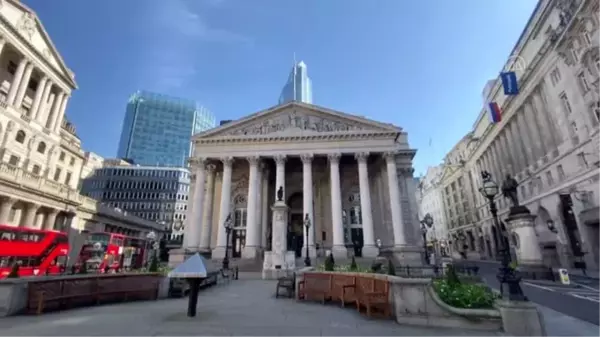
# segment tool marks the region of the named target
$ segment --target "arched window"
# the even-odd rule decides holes
[[[39,153],[44,154],[46,149],[46,144],[44,142],[40,142],[38,145],[37,150]]]
[[[25,140],[26,136],[25,132],[21,130],[19,130],[16,135],[15,140],[20,143],[23,144]]]

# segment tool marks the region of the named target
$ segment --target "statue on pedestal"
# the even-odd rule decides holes
[[[284,193],[283,188],[281,185],[277,191],[277,201],[283,201],[283,195]]]
[[[513,207],[517,207],[520,206],[519,204],[517,186],[518,188],[518,182],[509,174],[507,174],[506,177],[505,181],[503,182],[502,189],[503,196],[510,199],[513,205]]]

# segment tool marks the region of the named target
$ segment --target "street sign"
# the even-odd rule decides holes
[[[561,283],[564,285],[569,285],[570,283],[569,273],[568,273],[567,269],[558,269],[558,271]]]

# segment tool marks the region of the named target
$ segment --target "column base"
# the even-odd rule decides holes
[[[217,247],[215,247],[212,251],[211,258],[214,259],[220,259],[222,260],[225,256],[225,251],[226,251],[225,247],[219,246]]]
[[[316,248],[314,245],[308,247],[309,253],[309,257],[312,259],[317,257],[317,253]],[[305,258],[306,256],[306,246],[303,246],[301,254],[302,258]]]
[[[376,258],[379,254],[379,249],[373,245],[366,245],[362,247],[362,256],[366,258]]]
[[[256,259],[262,256],[261,251],[261,250],[259,246],[245,246],[242,251],[242,258],[245,259]]]
[[[296,260],[295,251],[290,251],[277,253],[270,251],[265,253],[263,264],[262,277],[264,279],[277,279],[283,276],[289,276],[296,268],[295,264]]]
[[[335,260],[336,259],[348,259],[348,251],[346,247],[347,246],[342,245],[332,246],[331,252]]]
[[[401,266],[423,266],[423,249],[415,246],[408,246],[393,246],[392,250],[394,258]]]

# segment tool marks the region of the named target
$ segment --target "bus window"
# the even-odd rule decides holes
[[[34,233],[29,233],[24,232],[20,233],[17,233],[16,238],[16,240],[20,241],[31,242],[39,242],[42,240],[43,236],[42,234]]]
[[[21,268],[22,267],[32,267],[36,265],[36,260],[34,257],[30,257],[24,256],[26,257],[20,256],[16,256],[18,257],[13,257],[13,261],[19,264]]]
[[[58,266],[66,266],[67,262],[67,256],[58,256],[52,261],[51,265],[53,266],[57,265]]]
[[[15,240],[16,234],[15,232],[6,230],[0,230],[0,240],[10,241]]]
[[[96,243],[97,242],[107,245],[109,241],[109,235],[107,234],[91,234],[88,241],[92,243]]]
[[[0,268],[7,268],[12,266],[12,261],[11,257],[6,256],[2,256],[1,258],[0,256]]]
[[[120,247],[123,246],[123,239],[119,237],[113,237],[111,241],[111,243],[116,245]]]

